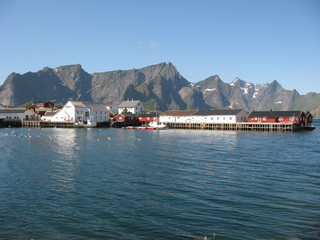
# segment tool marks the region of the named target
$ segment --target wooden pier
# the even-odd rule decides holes
[[[272,132],[276,131],[281,132],[292,132],[306,129],[299,124],[295,123],[261,123],[243,122],[239,122],[237,123],[166,123],[167,126],[172,129],[192,129],[215,130],[219,130],[242,131],[265,131]]]
[[[75,126],[73,122],[67,121],[63,122],[45,121],[21,121],[21,125],[22,127],[31,128],[55,128],[53,127],[62,128],[74,128]]]

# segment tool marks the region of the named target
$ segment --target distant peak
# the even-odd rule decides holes
[[[238,84],[240,80],[241,81],[242,80],[238,77],[237,77],[229,84],[232,86],[234,86]]]
[[[58,67],[57,67],[53,69],[55,72],[64,71],[79,72],[80,70],[80,72],[84,71],[81,65],[79,64],[73,64],[71,65],[65,65]]]
[[[81,68],[83,67],[79,64],[72,64],[70,65],[64,65],[56,68]]]
[[[278,80],[273,80],[270,85],[271,86],[278,86],[283,87],[276,81]]]

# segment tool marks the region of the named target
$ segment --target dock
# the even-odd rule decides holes
[[[297,123],[264,123],[242,122],[238,122],[236,123],[166,123],[167,126],[172,129],[198,129],[209,130],[244,131],[253,131],[282,132],[293,132],[308,129],[304,127]]]
[[[53,127],[62,128],[74,128],[75,126],[73,122],[67,121],[62,122],[46,121],[32,121],[26,120],[28,121],[21,121],[21,125],[22,127],[31,128],[55,128]]]

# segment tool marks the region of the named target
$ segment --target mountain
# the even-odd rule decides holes
[[[0,88],[0,104],[8,106],[20,106],[27,102],[51,101],[63,103],[71,99],[73,100],[90,101],[106,103],[120,102],[129,99],[137,99],[143,102],[146,109],[163,111],[168,110],[203,109],[241,108],[247,111],[256,110],[297,110],[312,111],[315,117],[320,117],[320,93],[309,93],[301,96],[296,90],[286,90],[276,81],[264,84],[255,84],[244,81],[237,77],[230,83],[223,82],[217,74],[196,83],[191,83],[182,76],[171,62],[157,64],[138,69],[120,70],[89,74],[79,64],[62,66],[53,69],[48,67],[34,73],[30,72],[23,74],[11,73]]]

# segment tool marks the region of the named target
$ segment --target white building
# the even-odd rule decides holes
[[[24,108],[1,108],[0,111],[0,119],[17,121],[26,120],[30,120],[34,119],[35,115],[32,111]]]
[[[186,111],[169,111],[160,116],[160,122],[167,123],[230,123],[243,122],[247,122],[248,118],[248,113],[243,110],[208,110]]]
[[[104,105],[108,110],[114,114],[117,114],[118,112],[118,105],[114,103],[112,104],[106,104]]]
[[[191,122],[193,115],[196,111],[195,110],[193,111],[170,111],[164,112],[161,116],[160,114],[159,121],[162,123],[187,123]]]
[[[57,111],[47,112],[41,119],[44,121],[54,121],[58,122],[65,121],[70,121],[76,123],[82,123],[86,124],[89,122],[93,123],[97,123],[108,122],[110,119],[109,115],[109,111],[103,104],[87,102],[73,101],[68,101],[63,108]]]
[[[243,122],[247,122],[248,120],[248,113],[243,110],[239,109],[234,109],[236,110],[200,110],[193,114],[195,124],[196,123],[230,123]]]
[[[119,104],[118,109],[118,113],[120,114],[126,109],[127,112],[130,113],[134,114],[138,114],[144,111],[144,108],[140,101],[136,100],[131,100],[133,101],[124,101]]]

